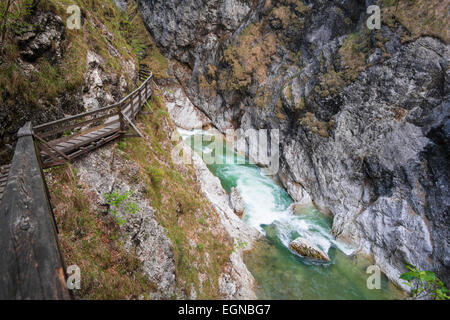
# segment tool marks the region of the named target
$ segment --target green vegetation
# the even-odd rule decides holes
[[[21,28],[27,26],[26,20],[25,22],[23,18],[29,16],[34,11],[38,4],[39,4],[40,0],[24,0],[20,1],[16,0],[8,0],[0,2],[0,48],[3,48],[3,44],[8,35],[8,33],[15,29]]]
[[[110,207],[112,215],[120,226],[121,226],[127,222],[126,216],[130,214],[136,214],[139,210],[137,204],[129,200],[129,198],[132,194],[132,191],[128,191],[123,194],[119,194],[114,192],[104,195],[105,199]],[[121,217],[120,213],[123,213],[125,216],[125,218]]]
[[[422,271],[418,269],[418,268],[411,264],[407,264],[406,267],[409,271],[401,275],[399,279],[406,280],[405,284],[411,288],[411,295],[413,299],[421,299],[428,298],[436,300],[446,300],[450,299],[449,290],[445,286],[442,281],[438,278],[434,272],[428,271]]]
[[[172,249],[175,257],[177,286],[188,295],[194,290],[199,298],[207,299],[220,298],[218,280],[223,266],[228,260],[233,248],[233,243],[220,222],[217,214],[209,202],[204,197],[196,177],[194,168],[190,165],[176,164],[172,161],[171,152],[176,142],[171,141],[171,133],[176,129],[167,113],[163,98],[157,90],[143,111],[152,112],[140,116],[137,124],[141,132],[145,133],[145,138],[127,138],[121,143],[119,156],[126,157],[140,166],[138,181],[145,183],[145,195],[155,210],[155,218],[166,230],[167,234],[173,245]]]
[[[233,90],[248,89],[253,79],[258,83],[262,84],[266,81],[267,75],[267,67],[271,60],[271,56],[276,52],[277,42],[275,34],[271,33],[265,35],[262,30],[262,23],[248,25],[241,33],[236,43],[228,46],[224,53],[223,62],[231,67],[229,71],[222,71],[219,75],[219,85],[221,90]]]
[[[246,247],[247,247],[248,243],[247,241],[239,239],[240,238],[236,238],[234,246],[233,252],[237,252]]]
[[[122,236],[119,225],[113,217],[102,212],[97,206],[99,200],[96,195],[82,185],[69,164],[47,170],[52,178],[48,179],[52,203],[57,224],[59,228],[59,242],[61,251],[67,266],[75,264],[81,268],[82,282],[81,289],[74,294],[80,299],[138,299],[139,297],[148,298],[149,293],[156,290],[156,286],[148,279],[142,271],[142,263],[130,252],[126,252],[120,240]]]

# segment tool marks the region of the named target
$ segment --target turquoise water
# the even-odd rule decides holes
[[[386,277],[382,276],[380,289],[369,290],[365,284],[369,275],[365,272],[370,263],[367,259],[351,255],[354,249],[335,240],[331,234],[332,219],[311,206],[291,206],[293,202],[288,193],[258,167],[249,163],[248,160],[238,155],[221,140],[223,144],[223,154],[216,153],[214,146],[220,137],[213,138],[209,133],[202,131],[179,131],[185,141],[206,159],[220,159],[207,167],[219,178],[225,190],[229,192],[232,187],[236,187],[242,196],[245,206],[244,221],[256,228],[266,235],[264,239],[257,242],[252,251],[243,257],[248,268],[258,282],[257,294],[260,299],[395,299],[403,297],[403,293],[395,288]],[[330,263],[316,262],[293,253],[289,248],[289,243],[301,235],[328,253],[331,259]],[[196,138],[198,142],[201,137],[207,137],[203,143],[193,143]]]

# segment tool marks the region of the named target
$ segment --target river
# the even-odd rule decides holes
[[[210,138],[200,144],[194,144],[194,138],[211,134],[202,130],[190,131],[178,129],[184,141],[192,147],[202,156],[222,157],[222,164],[214,163],[208,165],[209,170],[219,178],[224,189],[229,192],[232,187],[236,187],[242,196],[245,207],[244,221],[256,228],[265,235],[244,258],[245,264],[258,282],[257,294],[260,299],[398,299],[404,297],[404,293],[397,288],[381,273],[381,289],[367,289],[367,278],[371,275],[366,272],[367,267],[371,265],[370,261],[358,255],[352,255],[354,249],[334,239],[331,233],[332,218],[322,213],[313,206],[292,207],[293,201],[287,192],[260,168],[234,152],[233,148],[224,144],[224,155],[215,155],[214,141],[209,142]],[[330,255],[331,262],[325,263],[312,261],[296,254],[289,249],[289,243],[301,235]],[[241,164],[226,163],[225,157],[239,159]]]

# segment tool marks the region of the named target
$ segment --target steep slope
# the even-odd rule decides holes
[[[366,6],[376,1],[313,1],[291,0],[270,1],[218,0],[212,1],[188,0],[180,4],[174,1],[139,0],[146,26],[163,52],[171,60],[171,69],[195,105],[207,114],[216,127],[223,131],[229,128],[257,129],[274,128],[281,130],[281,169],[277,175],[294,199],[300,202],[308,194],[317,206],[334,216],[333,230],[336,236],[357,246],[361,252],[369,253],[391,279],[397,281],[407,261],[424,269],[435,270],[448,285],[450,277],[449,243],[449,157],[448,153],[449,123],[449,53],[447,29],[439,27],[448,24],[446,13],[449,9],[439,1],[419,1],[397,4],[393,1],[380,1],[383,25],[379,31],[366,28]]]
[[[202,166],[180,165],[172,162],[171,153],[177,141],[171,137],[176,128],[168,116],[164,98],[165,88],[160,89],[155,82],[152,99],[137,123],[145,138],[128,138],[108,145],[72,163],[45,171],[59,232],[59,241],[66,265],[77,265],[81,271],[81,289],[74,292],[76,299],[172,299],[176,298],[231,299],[254,299],[253,278],[242,262],[242,247],[235,248],[235,235],[245,228],[237,217],[233,223],[220,210],[232,212],[227,203],[218,205],[210,200],[200,184],[205,178]],[[171,81],[167,70],[168,62],[159,52],[145,28],[135,1],[117,1],[120,11],[114,0],[40,1],[32,10],[17,11],[0,51],[0,158],[0,163],[8,162],[13,152],[16,132],[24,122],[31,121],[35,125],[108,105],[118,101],[139,84],[138,73],[139,63],[146,64],[152,70],[156,82]],[[67,29],[67,6],[77,4],[81,10],[81,29]],[[217,191],[225,193],[218,184]]]

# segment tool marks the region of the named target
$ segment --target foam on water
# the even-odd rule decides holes
[[[269,299],[297,299],[301,298],[310,299],[375,299],[392,298],[398,294],[387,279],[383,279],[384,291],[374,292],[366,288],[366,275],[365,270],[355,264],[349,256],[354,252],[353,248],[334,239],[331,233],[332,219],[323,214],[312,206],[301,207],[294,210],[293,202],[287,192],[255,165],[247,164],[230,164],[223,160],[221,164],[212,164],[208,166],[212,173],[218,177],[226,190],[230,191],[231,187],[236,187],[242,196],[245,209],[244,220],[249,224],[265,234],[268,241],[265,247],[250,254],[246,262],[250,270],[257,280],[260,286],[259,297]],[[300,257],[289,249],[290,242],[300,236],[305,238],[330,255],[332,261],[328,263],[319,263]],[[215,155],[214,142],[205,142],[199,146],[192,146],[193,138],[207,134],[209,139],[215,133],[198,130],[191,131],[179,129],[179,132],[185,141],[200,154]],[[233,151],[226,150],[227,154],[237,155]]]
[[[327,226],[320,225],[310,220],[308,216],[304,217],[294,214],[291,207],[292,200],[285,190],[278,185],[259,168],[256,166],[249,165],[227,164],[214,167],[216,176],[222,177],[231,178],[243,198],[245,210],[245,221],[263,233],[265,233],[264,226],[273,225],[276,227],[279,239],[289,249],[289,243],[297,237],[302,236],[326,252],[333,246],[347,254],[351,253],[352,249],[336,241],[332,236],[330,232],[331,225]],[[188,140],[197,135],[205,135],[212,136],[214,133],[198,129],[190,131],[182,129],[178,129],[181,136],[186,140]],[[195,150],[204,154],[211,154],[214,150],[214,143],[205,142],[201,147],[195,146]]]

